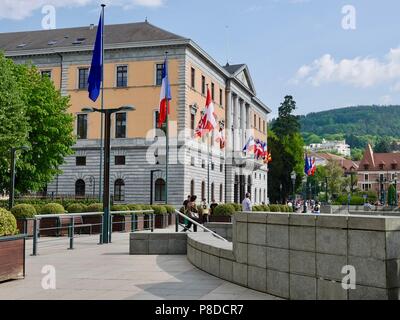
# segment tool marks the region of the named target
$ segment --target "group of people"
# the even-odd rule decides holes
[[[194,195],[193,196],[189,195],[183,203],[184,214],[193,220],[201,224],[209,222],[209,216],[213,214],[213,211],[218,204],[213,198],[211,205],[209,205],[206,199],[202,199],[201,203],[199,208],[196,202],[198,197]],[[184,228],[182,232],[187,232],[193,226],[194,232],[197,232],[197,225],[192,223],[190,220],[187,220]],[[201,212],[201,218],[199,217]]]
[[[319,202],[314,200],[306,200],[304,204],[304,200],[298,200],[296,201],[288,201],[287,204],[290,207],[292,207],[294,212],[299,213],[303,212],[304,208],[305,205],[307,212],[315,213],[317,214],[321,212],[321,206]]]

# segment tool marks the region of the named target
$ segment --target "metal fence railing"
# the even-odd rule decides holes
[[[217,238],[226,242],[228,242],[228,240],[227,240],[213,231],[207,228],[203,225],[191,218],[177,210],[175,210],[176,216],[175,215],[176,220],[176,224],[175,229],[176,232],[179,232],[179,226],[183,227],[186,230],[190,232],[191,231],[187,229],[185,225],[181,224],[179,221],[179,217],[181,217],[184,219],[185,219],[190,222],[198,228],[201,228],[203,231],[211,233],[211,234]],[[197,232],[197,230],[198,229],[194,228],[194,232]]]
[[[104,221],[104,212],[94,212],[92,213],[73,213],[69,214],[37,215],[33,217],[33,244],[32,255],[35,256],[38,254],[38,244],[41,243],[55,241],[53,239],[66,236],[69,240],[69,245],[68,249],[74,249],[74,242],[75,238],[95,235],[99,234],[99,244],[103,244],[102,228]],[[154,233],[155,223],[155,216],[153,210],[141,210],[139,211],[126,211],[110,212],[109,223],[111,229],[109,233],[109,242],[111,242],[113,232],[134,232],[139,230],[139,223],[144,224],[140,230],[148,230]],[[139,219],[142,215],[144,219]]]

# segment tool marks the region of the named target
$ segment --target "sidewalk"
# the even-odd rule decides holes
[[[212,276],[197,269],[187,261],[186,256],[129,256],[129,234],[113,234],[113,243],[108,245],[97,245],[98,237],[75,238],[75,250],[68,250],[68,238],[39,243],[38,256],[32,258],[32,240],[27,240],[26,265],[26,279],[8,282],[0,284],[0,299],[24,299],[55,300],[59,299],[120,300],[231,300],[239,299],[248,300],[270,300],[278,298],[232,284]],[[41,285],[42,279],[45,275],[41,273],[42,268],[47,265],[55,266],[56,275],[56,290],[44,290]]]

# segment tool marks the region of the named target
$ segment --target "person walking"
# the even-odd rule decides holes
[[[200,223],[199,218],[199,216],[197,206],[196,204],[197,196],[191,196],[190,201],[187,206],[186,215],[193,220]],[[197,232],[197,225],[192,223],[190,220],[188,220],[186,225],[184,228],[183,232],[189,231],[193,224],[193,231],[196,232]]]
[[[203,199],[201,204],[202,210],[202,220],[203,224],[209,222],[210,208],[208,204],[206,199]]]
[[[251,194],[250,193],[246,193],[246,197],[242,202],[242,208],[243,212],[251,212],[252,210]]]

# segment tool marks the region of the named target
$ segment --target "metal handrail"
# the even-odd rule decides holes
[[[175,213],[191,222],[205,231],[210,233],[217,238],[226,242],[230,242],[224,238],[213,231],[203,226],[203,225],[192,219],[186,215],[177,210],[175,210]]]

